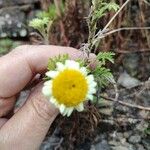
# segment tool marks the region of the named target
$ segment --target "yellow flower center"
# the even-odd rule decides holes
[[[65,70],[61,72],[53,79],[52,86],[52,93],[54,97],[58,102],[59,104],[63,104],[68,107],[75,106],[84,101],[85,100],[88,89],[88,85],[84,75],[80,72],[76,70],[70,69],[65,69]]]

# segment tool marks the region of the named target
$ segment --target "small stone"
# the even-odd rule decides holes
[[[123,133],[119,132],[116,134],[118,139],[123,138]]]
[[[109,145],[108,144],[106,140],[102,140],[102,141],[96,144],[95,146],[95,150],[111,150]]]
[[[118,79],[118,83],[122,86],[128,89],[130,89],[139,85],[140,85],[141,82],[137,79],[133,77],[132,77],[126,72],[122,72],[124,73],[121,73]]]
[[[112,148],[114,149],[112,150],[129,150],[128,147],[122,146],[117,146]]]
[[[132,76],[136,76],[138,74],[138,70],[140,69],[138,69],[140,61],[140,55],[136,53],[130,53],[124,56],[126,57],[123,59],[123,66],[125,70],[127,70],[128,73]]]
[[[150,150],[150,137],[144,137],[146,138],[142,140],[142,144],[143,144],[146,150]]]
[[[126,138],[121,138],[120,141],[123,145],[126,141]]]
[[[146,121],[142,121],[136,125],[136,129],[139,131],[144,132],[146,128],[147,129],[149,125],[150,124]]]
[[[54,150],[58,143],[60,143],[61,139],[62,138],[58,137],[57,133],[59,133],[59,129],[56,128],[52,135],[45,138],[45,139],[42,143],[39,149],[40,150]]]
[[[20,29],[20,36],[22,37],[26,37],[27,35],[27,30],[26,29],[22,29],[21,31]]]
[[[113,150],[136,150],[133,145],[132,145],[128,143],[123,144],[125,145],[120,145],[113,148]]]
[[[113,111],[113,108],[102,108],[101,107],[100,112],[105,115],[111,116]]]
[[[129,138],[129,142],[133,144],[135,144],[141,142],[141,136],[137,135],[133,135]]]
[[[123,113],[128,113],[130,109],[131,108],[124,106],[118,105],[114,108],[117,110]]]
[[[22,27],[22,23],[20,21],[18,24],[17,22],[17,27],[20,28]]]
[[[90,150],[95,150],[95,146],[93,145],[92,144]]]
[[[12,20],[8,20],[8,24],[11,25],[12,24]]]
[[[0,36],[3,38],[7,37],[7,34],[3,32],[2,32]]]
[[[113,140],[112,140],[108,142],[110,144],[108,145],[115,146],[119,146],[120,144],[120,142]]]
[[[24,24],[25,26],[26,22],[26,14],[22,11],[17,6],[15,7],[10,7],[10,8],[8,7],[0,9],[0,37],[16,37],[13,35],[15,32],[18,37],[22,36],[20,37],[25,37],[27,35],[27,31],[25,31],[26,29],[24,31],[24,27],[23,29],[18,27],[18,24]],[[2,34],[5,33],[7,34]]]
[[[13,32],[12,35],[13,37],[17,37],[17,33],[15,32]]]
[[[145,149],[141,144],[137,144],[136,147],[137,150],[145,150]]]
[[[144,110],[141,110],[139,113],[139,115],[143,118],[148,118],[149,112]]]
[[[10,15],[9,14],[5,14],[5,18],[8,19],[10,18]]]
[[[133,131],[127,131],[129,132],[124,132],[124,138],[129,138],[131,136],[132,132]]]

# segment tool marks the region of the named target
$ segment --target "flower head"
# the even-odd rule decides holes
[[[45,82],[44,84],[43,91],[42,89],[43,94],[49,98],[50,102],[52,102],[55,106],[59,108],[61,114],[65,116],[65,115],[70,116],[74,109],[78,111],[83,111],[84,109],[84,101],[89,100],[93,100],[93,95],[96,91],[96,83],[94,79],[93,75],[88,75],[87,69],[84,67],[80,67],[79,63],[72,60],[66,60],[64,64],[59,62],[56,63],[56,69],[53,71],[47,71],[46,76],[51,78],[50,80]]]

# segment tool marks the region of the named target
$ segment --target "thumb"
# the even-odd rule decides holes
[[[38,149],[44,138],[50,126],[58,114],[58,109],[57,109],[43,96],[41,92],[42,88],[42,84],[39,84],[32,92],[27,101],[25,105],[8,121],[2,127],[0,131],[0,149],[7,150],[5,149],[26,150],[32,149],[33,150]]]

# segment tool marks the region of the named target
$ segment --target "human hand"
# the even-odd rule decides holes
[[[34,78],[37,73],[43,73],[47,69],[48,59],[61,54],[69,54],[70,58],[73,59],[84,58],[81,52],[73,48],[56,46],[43,46],[45,45],[37,46],[32,46],[26,45],[24,46],[20,46],[8,54],[0,58],[0,149],[5,150],[33,150],[38,149],[44,138],[50,126],[58,114],[58,110],[51,104],[47,100],[41,93],[42,84],[38,84],[31,92],[26,103],[9,119],[4,118],[13,108],[16,101],[16,95]]]

